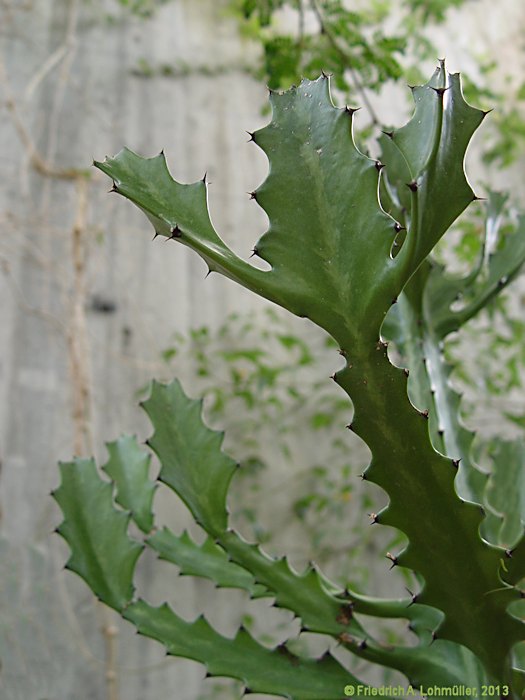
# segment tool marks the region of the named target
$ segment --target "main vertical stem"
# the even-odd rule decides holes
[[[488,673],[495,678],[502,679],[512,641],[518,634],[517,623],[504,613],[510,600],[517,596],[515,590],[502,588],[498,572],[501,552],[490,548],[481,541],[479,530],[482,515],[478,508],[462,501],[455,492],[454,482],[456,471],[453,461],[436,452],[431,443],[426,412],[419,412],[410,402],[407,392],[408,378],[403,370],[395,367],[389,361],[385,344],[378,342],[353,347],[348,343],[347,366],[335,375],[335,380],[350,397],[354,405],[354,416],[351,429],[366,442],[372,452],[372,461],[364,477],[381,486],[390,497],[390,505],[379,514],[377,522],[397,528],[407,535],[409,543],[405,550],[392,558],[393,563],[416,570],[425,578],[425,585],[417,601],[438,607],[445,613],[445,621],[439,631],[446,638],[469,647],[483,662]],[[498,638],[494,637],[494,628],[499,628]]]

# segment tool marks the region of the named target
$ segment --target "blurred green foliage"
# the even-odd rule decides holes
[[[386,85],[404,78],[411,84],[422,83],[429,62],[434,62],[441,51],[433,37],[433,30],[450,19],[450,12],[466,5],[465,0],[407,0],[400,2],[381,0],[365,3],[330,0],[231,0],[230,5],[239,22],[242,34],[259,43],[262,48],[262,59],[256,74],[273,89],[286,89],[303,76],[313,78],[323,70],[333,73],[335,86],[347,103],[365,106],[371,124],[380,125],[381,121],[367,96],[367,92],[380,92]],[[476,64],[476,74],[470,80],[467,72],[463,71],[466,98],[479,108],[489,103],[494,107],[495,113],[486,130],[483,160],[500,168],[508,167],[515,162],[525,141],[525,83],[514,87],[512,76],[497,79],[502,67],[492,58],[473,56]],[[363,138],[370,136],[369,124],[363,130]],[[287,9],[287,21],[282,20]]]
[[[347,103],[366,108],[358,136],[363,141],[370,136],[373,126],[381,126],[382,120],[372,104],[368,93],[380,93],[386,85],[402,80],[414,84],[422,83],[430,65],[443,52],[434,37],[436,28],[454,20],[452,13],[469,7],[466,0],[374,0],[368,2],[346,2],[342,0],[222,0],[225,21],[233,18],[238,24],[241,36],[261,46],[260,61],[254,65],[238,66],[263,81],[272,89],[287,89],[304,77],[314,78],[322,71],[333,73],[333,85]],[[507,73],[493,56],[472,55],[475,75],[462,68],[465,94],[468,101],[481,108],[489,103],[495,111],[485,128],[482,158],[486,164],[506,168],[515,164],[525,144],[525,82],[516,84],[516,77]],[[174,78],[187,75],[193,71],[213,75],[224,70],[223,61],[219,55],[211,66],[163,63],[157,66],[146,56],[132,70],[136,76]],[[136,18],[149,19],[165,5],[175,0],[113,0],[113,4]]]

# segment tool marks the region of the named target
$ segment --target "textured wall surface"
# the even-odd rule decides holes
[[[205,266],[182,250],[173,251],[162,242],[151,243],[150,231],[140,215],[107,193],[108,181],[93,171],[90,181],[71,175],[70,169],[91,170],[91,159],[117,152],[124,144],[148,156],[164,148],[180,181],[196,180],[208,169],[214,220],[234,247],[248,256],[253,243],[247,231],[264,228],[264,220],[245,195],[264,175],[264,158],[248,145],[244,129],[260,125],[265,89],[234,66],[251,58],[217,3],[174,2],[151,22],[126,19],[113,1],[105,4],[59,0],[55,2],[25,2],[3,7],[2,85],[8,104],[2,114],[1,159],[1,350],[2,531],[6,541],[1,567],[2,624],[0,694],[5,700],[100,699],[108,697],[105,678],[108,655],[101,629],[112,617],[93,602],[91,594],[76,577],[61,572],[67,550],[52,532],[60,517],[48,493],[58,485],[57,459],[69,459],[73,453],[105,456],[103,444],[123,431],[147,434],[146,422],[136,406],[135,391],[163,370],[159,357],[174,333],[204,322],[213,328],[230,310],[248,308],[248,296],[220,279],[204,284]],[[203,669],[194,664],[165,659],[160,645],[136,639],[127,625],[119,625],[118,664],[120,698],[168,698],[195,699],[199,694]],[[207,604],[211,586],[177,581],[178,608],[191,619]],[[150,65],[192,63],[192,72],[170,79],[134,75],[145,56]],[[146,563],[143,584],[155,602],[173,596],[168,586],[152,580]],[[186,514],[171,501],[165,505],[166,519],[182,527]],[[234,612],[231,624],[224,613],[223,631],[231,632],[240,619]],[[227,69],[211,78],[201,74],[220,65]],[[236,610],[235,597],[225,595],[225,609]]]
[[[0,135],[0,430],[1,467],[0,652],[0,696],[6,700],[196,700],[211,687],[201,666],[181,660],[165,659],[160,645],[134,637],[132,630],[95,604],[83,582],[61,571],[68,549],[51,533],[60,518],[49,492],[58,485],[57,461],[78,454],[105,456],[103,443],[127,431],[146,437],[148,424],[135,406],[135,393],[153,377],[167,375],[159,356],[176,330],[183,333],[200,323],[215,328],[230,311],[248,311],[261,306],[245,291],[214,275],[204,283],[205,265],[180,246],[158,240],[153,243],[143,216],[108,191],[108,181],[90,168],[92,159],[114,154],[125,145],[146,156],[165,150],[173,174],[179,181],[193,181],[208,173],[212,216],[218,230],[237,252],[246,257],[266,225],[265,216],[247,196],[265,177],[266,159],[247,139],[245,130],[258,128],[268,119],[261,114],[266,90],[243,69],[254,62],[256,49],[240,40],[235,26],[218,0],[173,0],[149,22],[129,19],[111,0],[4,0],[0,2],[1,21],[0,88],[2,95]],[[480,50],[524,67],[514,38],[523,36],[525,12],[520,2],[467,2],[466,15],[454,14],[450,28],[437,39],[455,69],[462,69],[462,46],[478,41]],[[177,579],[176,593],[161,564],[161,575],[153,578],[151,558],[142,567],[142,586],[155,604],[168,598],[188,620],[203,610],[222,632],[232,633],[241,620],[245,599],[235,592],[221,592],[219,606],[208,583]],[[183,509],[167,498],[159,504],[165,520],[181,529],[187,520]],[[118,674],[118,696],[108,691],[107,672]],[[271,627],[274,613],[259,601],[258,611]],[[118,626],[116,645],[104,632],[110,625]],[[177,68],[168,75],[160,75],[163,64]],[[278,507],[279,499],[263,505],[267,511]],[[406,104],[401,99],[395,108],[402,114]],[[378,590],[393,585],[379,580]]]

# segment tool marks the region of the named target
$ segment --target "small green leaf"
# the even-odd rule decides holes
[[[102,468],[115,483],[117,488],[116,502],[131,513],[132,518],[143,532],[149,533],[153,526],[152,504],[155,488],[154,482],[149,479],[150,456],[144,453],[139,446],[135,437],[129,436],[123,436],[116,441],[106,445],[110,456],[109,460]]]
[[[335,418],[334,414],[326,412],[317,412],[311,417],[310,422],[313,429],[321,429],[331,425],[334,423]]]
[[[168,385],[153,382],[151,396],[142,404],[154,427],[154,433],[148,443],[158,456],[162,466],[159,479],[175,491],[188,507],[196,521],[210,534],[217,535],[227,528],[226,494],[232,477],[238,465],[220,450],[224,434],[209,429],[203,422],[201,415],[202,401],[192,400],[186,396],[177,380]]]
[[[130,518],[129,514],[115,509],[112,498],[112,485],[99,477],[94,460],[78,459],[72,462],[59,464],[62,480],[60,486],[53,494],[63,513],[65,519],[56,531],[67,541],[71,549],[71,555],[66,566],[82,577],[101,601],[120,612],[130,603],[134,590],[132,579],[135,566],[143,546],[127,536],[127,529]]]

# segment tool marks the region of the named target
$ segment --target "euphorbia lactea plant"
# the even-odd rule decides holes
[[[516,275],[525,259],[525,226],[523,220],[490,251],[483,244],[478,263],[467,277],[449,277],[429,256],[442,236],[476,197],[465,177],[463,163],[467,146],[485,114],[464,102],[459,75],[450,75],[441,63],[428,83],[413,89],[415,113],[406,126],[382,136],[380,162],[358,151],[352,136],[353,109],[334,107],[326,75],[282,93],[271,93],[272,120],[250,138],[268,155],[269,176],[252,195],[269,217],[270,227],[253,249],[271,268],[260,270],[236,256],[214,230],[208,211],[205,179],[187,186],[172,180],[163,154],[147,160],[126,149],[96,166],[112,178],[114,190],[136,204],[153,224],[156,234],[190,247],[205,260],[209,268],[299,316],[308,318],[337,340],[345,364],[332,378],[349,397],[349,428],[367,443],[373,458],[362,477],[384,488],[390,503],[373,520],[404,532],[409,542],[402,551],[388,555],[392,565],[413,570],[421,588],[404,599],[376,599],[353,590],[351,583],[331,583],[313,566],[298,574],[285,559],[272,559],[229,527],[226,498],[237,464],[221,450],[222,436],[202,423],[200,402],[188,398],[177,381],[165,386],[155,382],[143,406],[154,428],[147,445],[160,460],[159,483],[177,493],[208,537],[201,546],[188,535],[155,528],[152,507],[155,486],[148,473],[150,457],[134,438],[125,437],[109,445],[109,460],[103,468],[110,480],[100,477],[93,460],[80,459],[61,465],[62,483],[54,494],[65,516],[59,531],[73,550],[67,566],[82,576],[97,596],[145,634],[165,644],[168,653],[201,661],[211,675],[237,677],[248,690],[301,700],[333,700],[358,692],[359,680],[329,652],[319,659],[296,655],[283,644],[270,650],[241,628],[233,639],[219,635],[203,617],[187,623],[169,606],[154,607],[135,594],[132,574],[143,549],[151,548],[183,572],[247,591],[252,598],[268,597],[300,618],[302,631],[324,634],[361,659],[400,671],[413,686],[445,688],[463,697],[471,687],[479,694],[519,697],[524,689],[517,646],[525,638],[520,583],[525,574],[521,502],[512,485],[525,463],[522,445],[501,443],[495,453],[493,474],[487,475],[472,462],[472,436],[458,420],[459,399],[448,382],[450,370],[442,355],[443,340],[486,305]],[[369,617],[406,619],[415,638],[402,645],[384,645],[369,629]],[[487,205],[486,226],[493,240],[505,198],[492,194]],[[127,532],[131,519],[143,533],[142,539]],[[389,359],[388,341],[395,343],[397,366]]]

